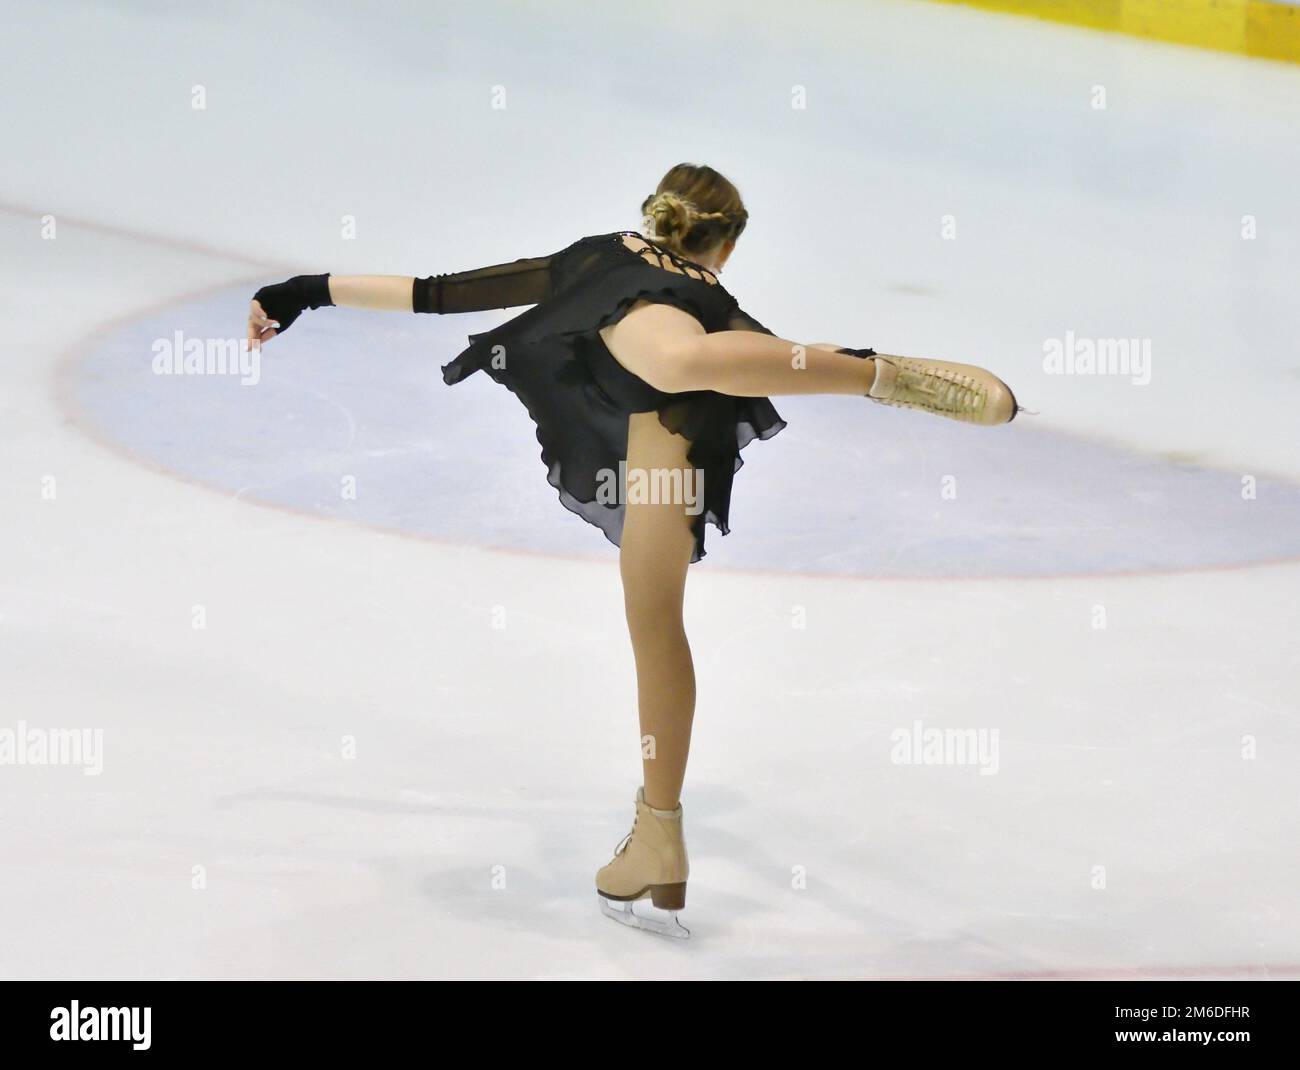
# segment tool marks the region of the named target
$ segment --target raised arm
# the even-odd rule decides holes
[[[334,305],[378,310],[444,314],[507,308],[538,303],[551,294],[550,257],[522,259],[467,271],[426,277],[370,275],[362,276],[315,275],[296,276],[283,283],[263,287],[253,296],[248,319],[248,342],[257,346],[287,329],[304,310]]]

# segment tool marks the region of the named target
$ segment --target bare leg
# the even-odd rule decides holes
[[[807,345],[752,331],[724,331],[706,334],[698,321],[674,306],[651,303],[635,307],[620,322],[602,330],[602,338],[619,363],[657,389],[671,393],[705,389],[742,397],[803,394],[829,394],[866,395],[874,381],[875,362],[832,351],[826,344]]]
[[[866,395],[874,380],[875,364],[870,360],[748,331],[722,331],[693,338],[667,357],[678,360],[689,390],[705,389],[741,397],[757,397],[773,395],[828,394]]]
[[[626,616],[635,657],[646,804],[657,809],[672,810],[678,805],[688,755],[695,702],[695,675],[683,621],[684,587],[695,539],[684,503],[639,503],[628,501],[620,551],[620,569],[624,591]],[[690,469],[686,456],[689,441],[664,429],[655,412],[630,415],[627,470]]]

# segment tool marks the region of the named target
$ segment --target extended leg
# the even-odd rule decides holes
[[[677,391],[706,389],[741,397],[817,394],[867,395],[874,381],[875,365],[873,361],[756,332],[742,331],[721,331],[696,337],[665,354],[679,375]]]
[[[707,333],[696,319],[675,307],[651,303],[633,308],[621,321],[601,331],[608,348],[623,366],[657,389],[671,394],[705,389],[735,396],[810,394],[858,394],[888,405],[921,410],[967,423],[994,426],[1013,420],[1019,408],[1009,386],[984,368],[964,364],[880,354],[869,360],[839,352],[827,344],[804,345],[751,330]]]
[[[752,331],[725,331],[707,334],[696,319],[674,306],[648,303],[634,307],[620,322],[604,329],[601,334],[612,354],[625,367],[657,389],[671,393],[705,389],[746,397],[799,394],[828,394],[867,395],[874,380],[874,362],[838,352],[823,344],[807,345]]]

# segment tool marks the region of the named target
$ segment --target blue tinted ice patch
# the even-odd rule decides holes
[[[112,332],[77,366],[72,389],[83,418],[111,441],[187,477],[249,500],[476,545],[611,558],[616,552],[599,531],[564,509],[546,480],[532,423],[520,402],[482,374],[451,388],[441,383],[440,367],[464,348],[466,336],[509,318],[510,312],[440,317],[327,309],[307,313],[262,352],[259,382],[243,386],[239,374],[156,374],[154,359],[181,339],[240,338],[249,294],[239,287],[145,318]],[[1243,499],[1240,475],[1135,453],[1044,429],[1025,416],[1006,429],[978,429],[842,397],[774,399],[790,426],[770,441],[748,445],[733,491],[730,537],[709,528],[705,566],[892,577],[1047,575],[1185,569],[1259,562],[1300,555],[1300,485],[1260,479],[1255,500]]]

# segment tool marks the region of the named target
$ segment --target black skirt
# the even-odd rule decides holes
[[[673,305],[695,317],[707,331],[750,330],[772,333],[743,311],[711,274],[655,245],[644,255],[629,248],[623,239],[628,231],[583,238],[548,260],[550,276],[547,296],[532,308],[488,332],[469,336],[470,345],[442,369],[444,381],[452,385],[481,370],[520,398],[534,423],[548,479],[565,507],[602,530],[612,543],[619,545],[626,512],[621,491],[610,501],[611,473],[618,473],[627,456],[629,414],[656,411],[663,426],[689,440],[688,459],[698,472],[703,507],[693,519],[695,546],[691,562],[703,558],[706,524],[727,535],[733,478],[743,463],[739,451],[753,439],[770,439],[786,425],[767,398],[741,398],[710,391],[665,394],[619,365],[600,337],[600,329],[619,321],[638,300]]]

